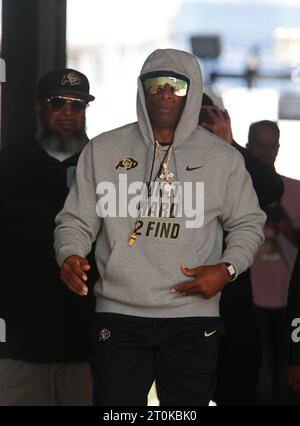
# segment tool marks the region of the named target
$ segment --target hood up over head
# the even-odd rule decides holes
[[[146,108],[144,92],[142,80],[143,75],[146,74],[160,71],[164,73],[168,72],[178,74],[184,77],[189,81],[189,85],[186,102],[182,115],[178,123],[173,141],[174,147],[181,145],[189,138],[193,131],[197,128],[203,90],[203,82],[200,67],[197,58],[193,55],[187,52],[174,49],[158,49],[149,55],[142,68],[138,81],[137,106],[137,113],[139,126],[144,140],[146,144],[154,143],[153,132]]]

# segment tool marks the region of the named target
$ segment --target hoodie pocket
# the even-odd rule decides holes
[[[199,261],[196,253],[193,247],[186,242],[174,241],[151,241],[146,238],[139,238],[133,248],[129,247],[127,241],[116,241],[107,263],[102,283],[103,287],[102,292],[105,298],[134,306],[157,307],[163,307],[176,304],[176,302],[182,304],[182,297],[177,294],[172,293],[171,290],[175,284],[189,280],[181,271],[180,264],[184,264],[188,267],[192,267],[199,266]]]

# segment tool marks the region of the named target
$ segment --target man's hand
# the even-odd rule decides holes
[[[214,296],[223,289],[226,284],[230,281],[229,273],[224,263],[221,263],[216,265],[201,266],[194,268],[190,269],[182,265],[180,266],[183,273],[187,276],[191,277],[195,277],[195,279],[176,285],[172,290],[173,293],[177,292],[183,295],[188,296],[197,295],[201,295],[205,298],[210,298]]]
[[[224,112],[217,106],[213,107],[206,107],[206,111],[210,119],[208,123],[204,122],[200,124],[214,134],[227,142],[227,143],[232,144],[233,142],[233,138],[231,126],[231,122],[229,114],[225,108]]]
[[[298,365],[289,365],[288,378],[289,385],[292,390],[300,396],[300,366]]]
[[[64,262],[61,268],[60,273],[60,277],[67,287],[75,293],[82,296],[86,296],[88,292],[88,288],[83,281],[87,281],[87,277],[86,273],[91,267],[86,259],[77,255],[72,255],[67,258]]]

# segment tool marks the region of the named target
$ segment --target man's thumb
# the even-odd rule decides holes
[[[189,268],[182,264],[180,266],[182,272],[187,276],[194,276],[196,271],[196,268]]]

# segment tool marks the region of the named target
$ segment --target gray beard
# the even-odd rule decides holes
[[[48,155],[62,161],[80,152],[89,140],[87,136],[84,128],[80,131],[73,135],[71,138],[65,139],[57,133],[47,128],[47,127],[41,118],[37,116],[37,127],[36,136],[37,142],[39,147],[47,152]]]
[[[40,139],[37,144],[44,150],[46,151],[48,155],[55,158],[60,161],[63,161],[68,158],[78,153],[84,148],[85,142],[77,138],[69,139],[65,141],[58,137],[54,135],[46,139]]]

